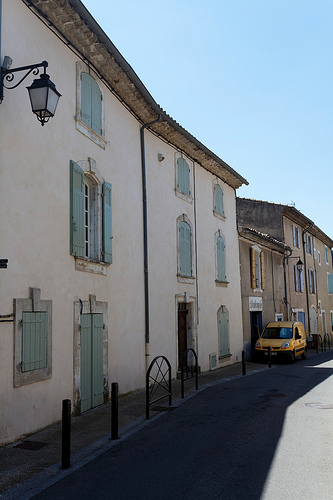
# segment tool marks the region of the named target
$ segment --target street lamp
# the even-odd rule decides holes
[[[1,68],[0,97],[0,102],[2,102],[4,88],[9,89],[13,89],[20,85],[28,76],[31,73],[35,75],[39,75],[39,68],[43,67],[45,71],[41,74],[39,79],[35,79],[28,89],[32,111],[36,115],[42,126],[49,121],[50,117],[53,117],[55,113],[59,99],[62,95],[55,89],[57,88],[46,73],[46,69],[48,66],[48,62],[44,61],[41,63],[10,69],[12,62],[11,57],[5,56],[3,64]],[[8,83],[13,82],[16,73],[26,71],[26,74],[15,84],[8,87]]]

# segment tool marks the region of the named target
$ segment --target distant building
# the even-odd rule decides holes
[[[240,237],[240,249],[244,329],[244,342],[250,342],[253,321],[252,316],[258,316],[259,331],[266,322],[278,319],[282,313],[285,320],[301,321],[304,325],[308,336],[320,334],[322,341],[326,333],[331,336],[333,329],[333,278],[332,255],[333,241],[310,220],[294,207],[237,197],[237,218]],[[261,243],[269,242],[276,259],[266,268],[265,276],[270,276],[275,285],[266,290],[257,286],[258,282],[254,280],[254,273],[260,273],[261,246],[259,241],[257,249],[252,245],[255,257],[251,260],[253,254],[247,253],[245,241],[253,241],[257,231],[261,236]],[[253,314],[251,310],[251,304],[247,307],[246,303],[248,295],[262,298],[262,309]],[[249,276],[248,262],[252,262],[251,286],[249,291]],[[256,239],[260,238],[257,234]]]

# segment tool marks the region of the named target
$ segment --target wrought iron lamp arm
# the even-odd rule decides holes
[[[12,89],[17,88],[32,72],[35,76],[39,74],[39,68],[44,67],[44,74],[46,74],[46,69],[48,66],[48,61],[43,61],[40,63],[34,64],[20,67],[12,69],[1,68],[0,96],[0,103],[3,99],[3,90],[4,88],[8,89]],[[15,85],[11,86],[6,86],[4,81],[11,82],[15,79],[14,73],[21,72],[26,70],[26,73]]]

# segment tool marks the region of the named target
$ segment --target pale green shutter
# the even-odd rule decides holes
[[[84,257],[85,252],[84,225],[84,172],[75,162],[71,161],[70,164],[70,254],[80,257]]]
[[[229,355],[229,329],[228,325],[229,321],[227,312],[222,311],[219,316],[219,336],[220,352],[220,356],[224,356]]]
[[[331,274],[327,274],[328,280],[328,293],[333,293],[333,275]]]
[[[216,240],[217,250],[217,277],[218,281],[222,281],[220,282],[226,281],[225,262],[225,244],[223,238],[219,236]]]
[[[107,263],[112,263],[112,185],[108,183],[104,183],[103,186],[103,240],[103,261]]]
[[[81,73],[81,117],[83,122],[91,128],[92,128],[92,88],[91,90],[93,78],[87,73]]]
[[[97,134],[102,135],[102,126],[101,122],[102,112],[102,95],[100,90],[96,82],[92,78],[91,87],[91,127]]]
[[[80,351],[81,359],[80,379],[81,413],[91,408],[92,404],[92,344],[91,321],[91,314],[85,314],[80,316],[81,334],[81,347]]]
[[[191,229],[189,225],[185,222],[180,222],[179,227],[179,233],[180,255],[180,274],[183,276],[190,277],[192,273],[191,250]]]
[[[103,366],[103,314],[92,314],[92,352],[93,356],[92,361],[92,406],[94,407],[104,403],[104,389]]]
[[[214,209],[218,214],[223,215],[223,194],[222,190],[220,186],[216,184],[214,187]]]
[[[47,312],[22,312],[22,371],[24,372],[42,368],[45,368],[47,364]]]
[[[188,196],[190,195],[190,172],[189,167],[186,161],[182,158],[178,158],[177,162],[178,176],[178,190]]]

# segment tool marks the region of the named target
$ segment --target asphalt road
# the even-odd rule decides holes
[[[151,500],[173,499],[274,500],[312,499],[328,500],[333,498],[332,460],[333,438],[333,351],[293,364],[274,365],[272,369],[224,382],[201,392],[172,411],[167,412],[149,425],[88,464],[34,497],[38,499],[138,499]]]

